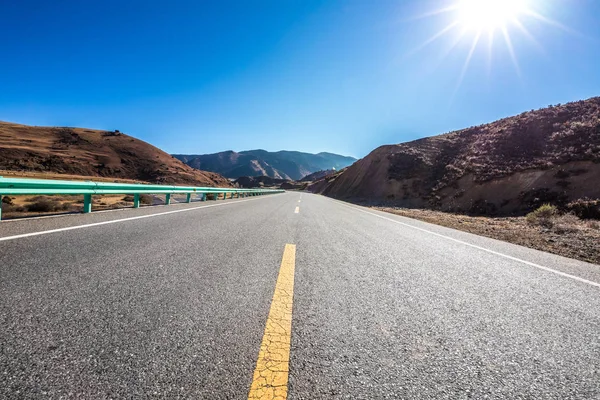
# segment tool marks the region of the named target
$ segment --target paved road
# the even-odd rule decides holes
[[[281,195],[30,220],[0,222],[0,398],[167,398],[246,399],[257,381],[255,372],[270,352],[280,351],[286,366],[276,373],[285,378],[288,399],[338,398],[473,399],[600,399],[600,267],[421,222],[353,206],[316,195],[289,192]],[[268,346],[274,335],[279,335],[277,351]],[[291,331],[283,322],[291,319]]]

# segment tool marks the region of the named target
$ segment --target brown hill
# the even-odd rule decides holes
[[[112,132],[79,128],[26,126],[12,123],[0,122],[0,170],[28,173],[37,172],[94,177],[105,177],[136,180],[155,183],[170,184],[189,184],[203,186],[231,186],[228,180],[215,173],[202,171],[192,168],[152,145],[117,131]]]
[[[405,207],[432,208],[450,211],[490,214],[522,214],[546,202],[562,205],[583,197],[600,198],[600,97],[551,107],[525,113],[488,124],[397,145],[387,145],[378,148],[340,174],[315,183],[312,190],[334,197],[391,203]]]

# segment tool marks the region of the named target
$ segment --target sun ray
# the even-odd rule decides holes
[[[438,57],[436,57],[435,61],[429,64],[430,70],[436,70],[440,67],[442,63],[446,58],[452,51],[462,40],[466,34],[468,29],[463,28],[456,36],[453,41],[444,51],[440,52]]]
[[[543,47],[539,41],[534,37],[519,19],[515,18],[514,17],[511,21],[531,42],[534,46],[539,51],[543,54],[545,54],[545,51]]]
[[[450,31],[455,28],[459,25],[459,21],[455,21],[450,24],[431,37],[421,44],[412,50],[407,53],[407,56],[415,53],[421,50]]]
[[[515,70],[515,74],[521,79],[523,78],[517,52],[520,48],[521,42],[529,44],[542,54],[546,54],[545,49],[531,29],[531,24],[553,26],[571,34],[584,36],[553,19],[548,10],[543,7],[545,0],[446,0],[445,6],[419,16],[418,18],[433,17],[443,22],[442,29],[436,32],[409,53],[410,55],[434,43],[438,43],[446,35],[449,39],[443,49],[438,52],[434,62],[429,64],[430,68],[439,69],[452,51],[467,52],[466,58],[458,73],[458,79],[454,95],[462,86],[468,72],[480,51],[485,58],[483,67],[487,73],[488,82],[492,77],[494,62],[500,61],[495,53],[505,46],[505,58],[510,58]]]
[[[472,58],[481,36],[481,31],[479,31],[474,38],[470,49],[464,64],[458,81],[452,97],[453,98],[461,86]]]
[[[411,17],[409,20],[418,20],[427,18],[451,12],[457,10],[459,6],[458,4],[454,4],[449,6],[430,11],[422,14]]]
[[[579,31],[574,30],[559,22],[545,16],[539,13],[532,9],[525,9],[524,14],[532,17],[538,20],[550,25],[558,28],[562,30],[567,33],[578,36],[583,36]]]
[[[486,67],[487,69],[487,75],[488,79],[489,79],[491,75],[491,71],[493,54],[493,49],[495,36],[495,32],[491,31],[493,32],[489,32],[488,36],[487,57]]]
[[[460,33],[456,36],[452,43],[447,47],[445,51],[442,52],[438,58],[437,62],[436,67],[455,49],[465,36],[467,32],[467,28],[463,28]]]
[[[521,73],[519,65],[514,49],[510,36],[506,27],[507,26],[503,26],[501,29],[503,35],[513,63],[517,72],[517,76],[521,77]]]

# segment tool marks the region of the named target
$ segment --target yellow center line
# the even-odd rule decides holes
[[[292,310],[296,248],[295,244],[286,244],[274,293],[253,377],[248,399],[278,399],[283,400],[287,398],[292,316]]]
[[[294,213],[299,213],[299,207],[298,205],[295,209]]]

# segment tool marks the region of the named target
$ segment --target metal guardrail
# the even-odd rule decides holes
[[[214,200],[218,200],[218,195],[223,194],[223,200],[229,194],[230,198],[255,196],[285,192],[284,190],[274,189],[250,189],[180,186],[144,184],[131,184],[85,181],[47,180],[41,179],[5,178],[0,176],[0,205],[2,196],[11,195],[84,195],[84,205],[83,212],[88,213],[92,211],[92,195],[113,194],[134,194],[133,208],[138,208],[140,204],[140,194],[166,194],[166,205],[171,203],[171,194],[187,194],[186,202],[191,202],[192,194],[200,194],[202,202],[207,200],[207,194],[214,194]],[[1,206],[0,208],[0,220],[1,218]]]

